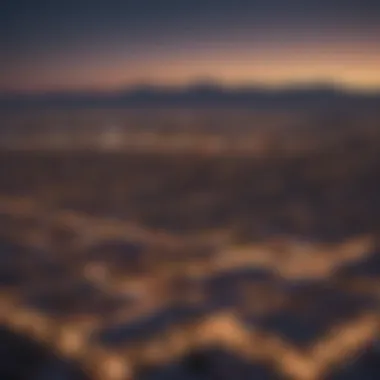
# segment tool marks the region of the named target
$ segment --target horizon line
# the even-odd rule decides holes
[[[13,97],[33,97],[65,94],[70,95],[108,95],[110,96],[122,93],[133,93],[144,89],[153,91],[170,92],[192,90],[196,88],[209,88],[216,89],[227,92],[235,92],[251,90],[266,92],[309,91],[323,89],[338,92],[344,94],[363,95],[380,94],[380,86],[356,86],[341,82],[330,80],[317,80],[290,82],[274,84],[259,82],[251,82],[236,84],[227,84],[220,80],[216,80],[212,78],[202,78],[186,83],[178,84],[147,82],[142,81],[132,84],[127,84],[111,88],[103,88],[99,87],[91,88],[53,88],[34,90],[0,90],[0,98]]]

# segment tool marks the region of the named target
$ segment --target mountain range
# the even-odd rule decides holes
[[[112,92],[50,92],[34,94],[12,93],[0,93],[0,109],[27,107],[105,107],[168,106],[234,106],[273,107],[336,106],[343,106],[358,105],[378,107],[380,103],[380,91],[369,93],[349,91],[331,85],[316,85],[287,87],[279,89],[272,89],[252,86],[231,88],[207,83],[197,83],[190,86],[176,88],[145,85]]]

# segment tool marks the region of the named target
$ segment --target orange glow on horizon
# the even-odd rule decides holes
[[[271,87],[322,82],[360,90],[380,90],[380,49],[359,44],[340,43],[317,46],[276,47],[260,46],[256,49],[247,49],[232,47],[228,49],[205,49],[201,51],[185,51],[181,54],[158,52],[150,59],[132,62],[125,60],[112,60],[112,55],[91,60],[91,64],[85,65],[86,57],[72,57],[71,61],[45,67],[35,67],[32,73],[27,73],[18,80],[7,83],[0,83],[1,87],[23,92],[54,91],[66,90],[75,91],[112,91],[144,83],[156,85],[178,86],[190,84],[202,78],[208,78],[222,85],[231,86],[254,84]],[[75,64],[78,59],[82,64]]]

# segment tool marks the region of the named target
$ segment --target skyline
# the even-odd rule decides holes
[[[178,0],[144,1],[81,1],[35,0],[32,4],[26,0],[6,0],[0,9],[0,50],[3,56],[0,62],[0,93],[18,92],[93,91],[114,91],[143,84],[171,86],[184,86],[205,78],[229,87],[248,85],[271,87],[323,82],[359,90],[380,90],[380,47],[375,36],[380,33],[380,4],[370,0],[354,1],[294,1],[266,0],[250,1],[242,0],[228,1],[196,0],[191,2]]]

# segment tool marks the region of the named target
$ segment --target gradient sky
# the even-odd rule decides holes
[[[0,7],[0,92],[20,91],[25,92],[64,90],[111,90],[142,83],[182,85],[204,78],[213,79],[226,85],[259,84],[274,86],[306,82],[337,82],[344,85],[367,89],[380,89],[380,0],[374,0],[140,0],[2,0]]]

